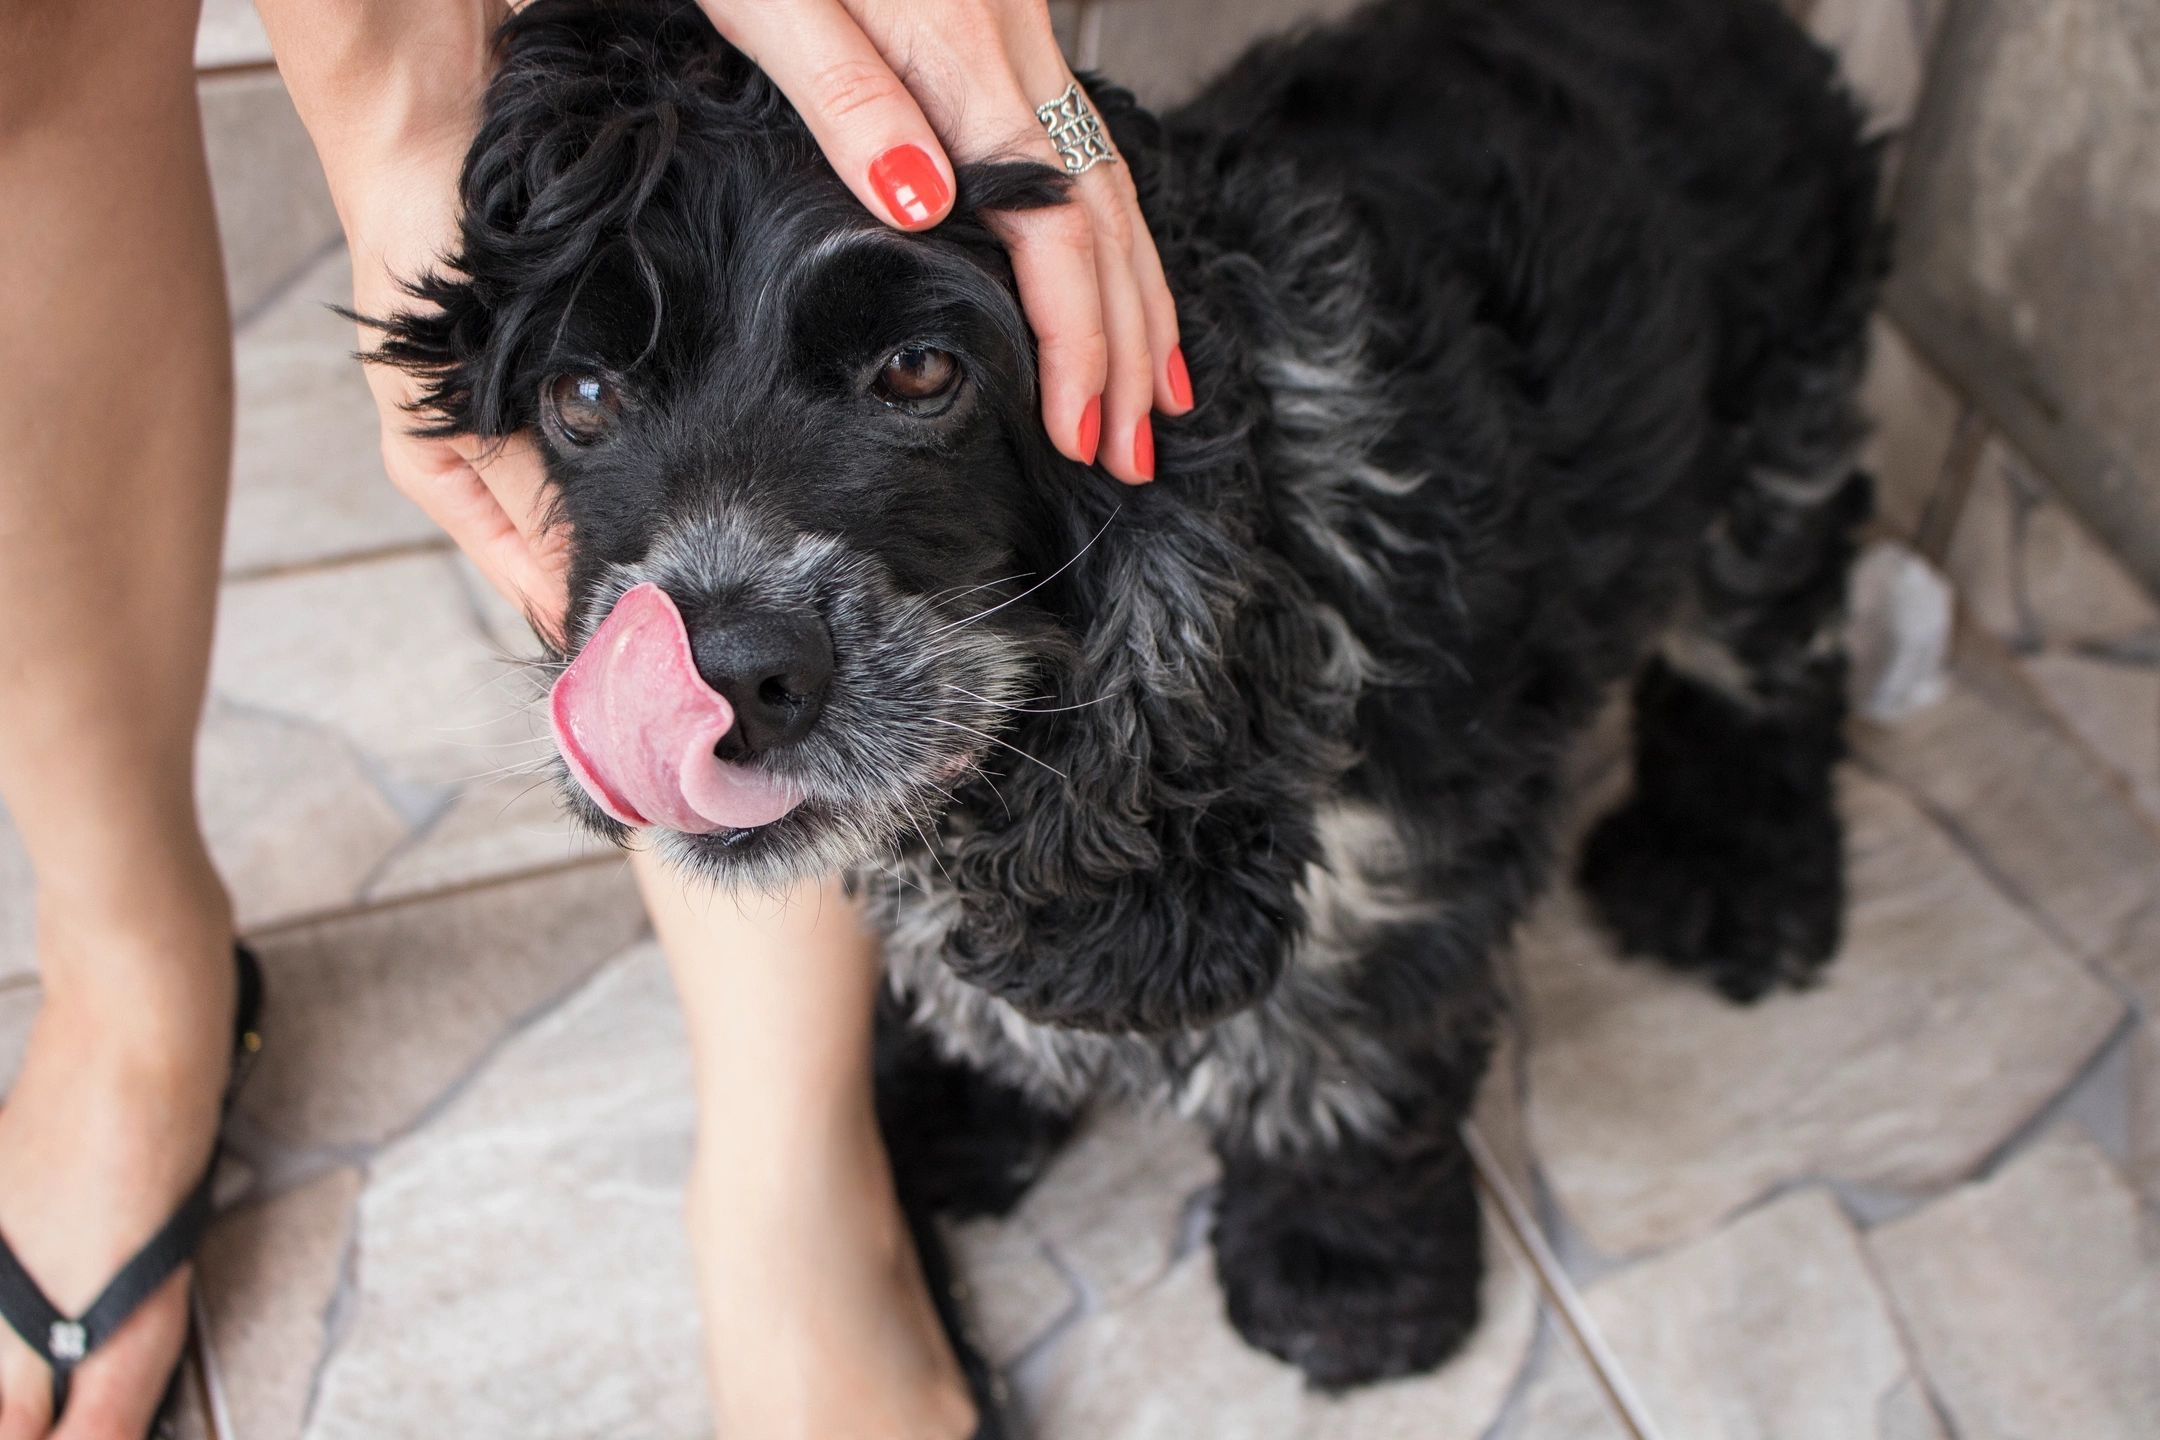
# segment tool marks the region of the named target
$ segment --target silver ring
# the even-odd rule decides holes
[[[1079,175],[1101,163],[1116,163],[1117,157],[1108,135],[1077,81],[1073,81],[1057,99],[1037,107],[1036,115],[1046,129],[1068,175]]]

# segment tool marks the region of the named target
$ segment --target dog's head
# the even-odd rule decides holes
[[[985,214],[1061,201],[1063,177],[1041,165],[964,167],[961,211],[929,237],[903,236],[876,222],[838,181],[777,91],[690,6],[536,5],[514,21],[462,183],[465,211],[456,271],[419,287],[436,309],[399,318],[380,354],[426,374],[442,430],[538,436],[573,551],[565,660],[578,652],[636,586],[673,604],[698,681],[724,699],[718,755],[747,801],[706,808],[760,824],[703,823],[593,775],[635,760],[593,755],[575,800],[593,824],[620,833],[623,821],[653,820],[689,859],[725,873],[771,877],[858,861],[935,814],[1035,679],[1045,611],[1007,601],[1042,571],[1053,490],[1076,482],[1038,433],[1028,335]],[[672,678],[664,635],[587,687],[653,690]],[[584,702],[612,713],[626,701],[610,693]]]
[[[1295,691],[1317,645],[1205,501],[1251,481],[1228,473],[1251,418],[1221,404],[1211,438],[1162,437],[1167,469],[1184,443],[1195,477],[1181,504],[1133,491],[1058,456],[1041,432],[1030,337],[988,215],[1062,202],[1064,178],[1034,163],[961,166],[955,214],[929,233],[903,236],[875,221],[833,174],[787,102],[692,6],[540,0],[515,17],[464,176],[462,242],[447,271],[415,284],[421,308],[386,320],[379,358],[423,377],[428,420],[440,434],[537,434],[571,546],[571,602],[554,697],[576,811],[616,839],[649,822],[674,858],[731,882],[770,883],[931,847],[968,908],[950,936],[956,968],[1040,1018],[1108,1028],[1166,1028],[1218,1015],[1263,993],[1298,922],[1290,893],[1311,843],[1299,796],[1331,762],[1333,740],[1274,714],[1286,703],[1341,707],[1337,692]],[[1257,694],[1228,676],[1237,651],[1251,651]],[[1134,123],[1129,99],[1099,91],[1107,120]],[[1197,375],[1221,359],[1188,337]],[[1235,937],[1209,930],[1215,902]]]

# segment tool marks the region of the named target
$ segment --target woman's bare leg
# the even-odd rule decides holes
[[[230,445],[230,335],[191,70],[194,4],[124,0],[0,0],[0,358],[0,716],[0,797],[22,837],[37,880],[37,953],[45,994],[21,1075],[0,1116],[0,1230],[58,1304],[79,1308],[157,1227],[198,1176],[212,1144],[233,1006],[230,910],[202,843],[194,807],[192,751],[205,677]],[[141,1435],[183,1342],[184,1272],[84,1364],[76,1377],[66,1435]],[[51,1428],[43,1360],[0,1327],[0,1440],[36,1440]]]
[[[735,895],[689,884],[642,854],[635,867],[681,995],[694,1058],[700,1112],[695,1172],[685,1209],[697,1259],[719,1432],[730,1440],[791,1440],[841,1436],[880,1440],[952,1440],[973,1430],[973,1407],[933,1311],[897,1203],[875,1119],[871,1083],[871,1028],[879,971],[877,944],[836,882],[802,885],[784,898]]]

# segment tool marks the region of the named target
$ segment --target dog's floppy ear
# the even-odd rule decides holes
[[[506,23],[497,40],[502,60],[487,92],[482,125],[466,157],[459,185],[461,216],[457,247],[440,268],[406,282],[417,306],[388,317],[359,317],[384,336],[368,359],[402,368],[424,380],[422,433],[501,435],[530,420],[517,381],[532,347],[552,340],[551,327],[602,251],[618,249],[657,303],[657,277],[641,246],[638,221],[671,177],[687,109],[771,106],[748,61],[722,42],[702,14],[689,5],[597,4],[536,0]]]
[[[948,836],[945,861],[967,906],[946,958],[956,973],[1043,1022],[1087,1029],[1165,1033],[1207,1023],[1252,1003],[1271,990],[1305,921],[1296,890],[1316,849],[1313,809],[1353,761],[1346,740],[1356,684],[1337,664],[1305,591],[1273,560],[1192,507],[1159,506],[1110,526],[1072,567],[1068,607],[1083,629],[1056,705],[1012,730],[1012,745],[1041,763],[1013,762],[962,832]]]

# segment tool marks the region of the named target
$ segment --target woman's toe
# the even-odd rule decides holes
[[[7,1337],[8,1353],[0,1366],[0,1440],[43,1440],[50,1428],[49,1380],[39,1364],[10,1332]]]
[[[189,1267],[177,1273],[78,1368],[72,1382],[66,1411],[51,1440],[139,1440],[148,1433],[186,1343]],[[13,1440],[1,1432],[0,1440]]]

